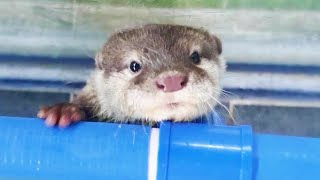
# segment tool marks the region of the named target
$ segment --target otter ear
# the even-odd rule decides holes
[[[219,56],[222,52],[222,44],[220,40],[217,36],[213,35],[212,36],[213,40],[215,41],[215,45],[217,50],[219,54]]]
[[[101,70],[102,69],[102,65],[103,57],[101,51],[100,51],[96,53],[95,60],[96,67]]]

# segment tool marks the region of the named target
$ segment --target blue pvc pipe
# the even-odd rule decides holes
[[[254,138],[254,168],[254,179],[261,180],[276,180],[280,179],[291,180],[315,180],[320,179],[320,139],[300,137],[281,136],[271,135],[255,135]]]
[[[96,123],[82,122],[67,129],[51,128],[45,127],[44,122],[38,119],[18,118],[0,117],[0,179],[8,179],[13,180],[17,179],[24,180],[87,180],[126,179],[139,180],[147,179],[148,155],[148,148],[150,128],[136,125],[127,125]]]
[[[45,127],[42,121],[35,119],[0,117],[0,179],[60,179],[92,179],[96,180],[105,179],[136,179],[140,180],[147,179],[148,169],[148,159],[150,135],[155,132],[148,127],[139,125],[132,125],[82,122],[66,129],[52,128]],[[253,134],[250,126],[215,126],[211,124],[177,123],[178,124],[164,123],[159,127],[159,143],[157,175],[157,180],[197,179],[250,180],[276,180],[280,179],[293,180],[309,180],[318,179],[320,175],[320,139],[311,138]]]
[[[160,133],[160,144],[159,153],[158,180],[169,180],[182,179],[186,180],[197,179],[248,180],[311,180],[320,179],[320,139],[313,138],[267,135],[258,134],[253,135],[250,126],[209,126],[205,124],[172,124],[168,123],[161,126]]]
[[[242,180],[246,179],[251,180],[252,170],[252,137],[251,128],[248,126],[238,126],[234,127],[220,126],[209,126],[206,124],[194,124],[190,123],[186,124],[172,124],[168,123],[163,125],[160,130],[160,138],[158,175],[157,179],[162,180],[171,179],[169,180],[182,179],[186,180],[191,179],[214,179],[223,180],[227,179],[234,180]]]

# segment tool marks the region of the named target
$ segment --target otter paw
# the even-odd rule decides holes
[[[75,122],[85,119],[85,112],[78,107],[77,105],[70,103],[62,103],[52,106],[46,106],[40,107],[40,109],[37,115],[40,118],[44,119],[47,126],[53,126],[57,125],[60,127],[66,127],[72,123]]]

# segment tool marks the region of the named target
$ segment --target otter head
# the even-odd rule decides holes
[[[144,26],[118,32],[112,35],[102,49],[96,56],[96,66],[97,66],[95,82],[100,106],[100,113],[104,118],[111,117],[117,120],[136,120],[159,121],[165,120],[182,121],[188,121],[200,116],[204,115],[211,111],[216,103],[220,90],[219,79],[225,68],[225,64],[220,55],[222,50],[220,40],[215,36],[211,35],[205,30],[185,26],[173,25],[146,25]]]

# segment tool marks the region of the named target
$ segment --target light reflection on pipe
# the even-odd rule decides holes
[[[234,151],[240,151],[241,149],[241,147],[234,146],[230,146],[223,144],[220,145],[216,144],[207,144],[191,143],[185,143],[179,142],[181,143],[174,143],[175,145],[182,146],[187,146],[203,148],[213,149],[222,150],[226,150],[226,149]]]

